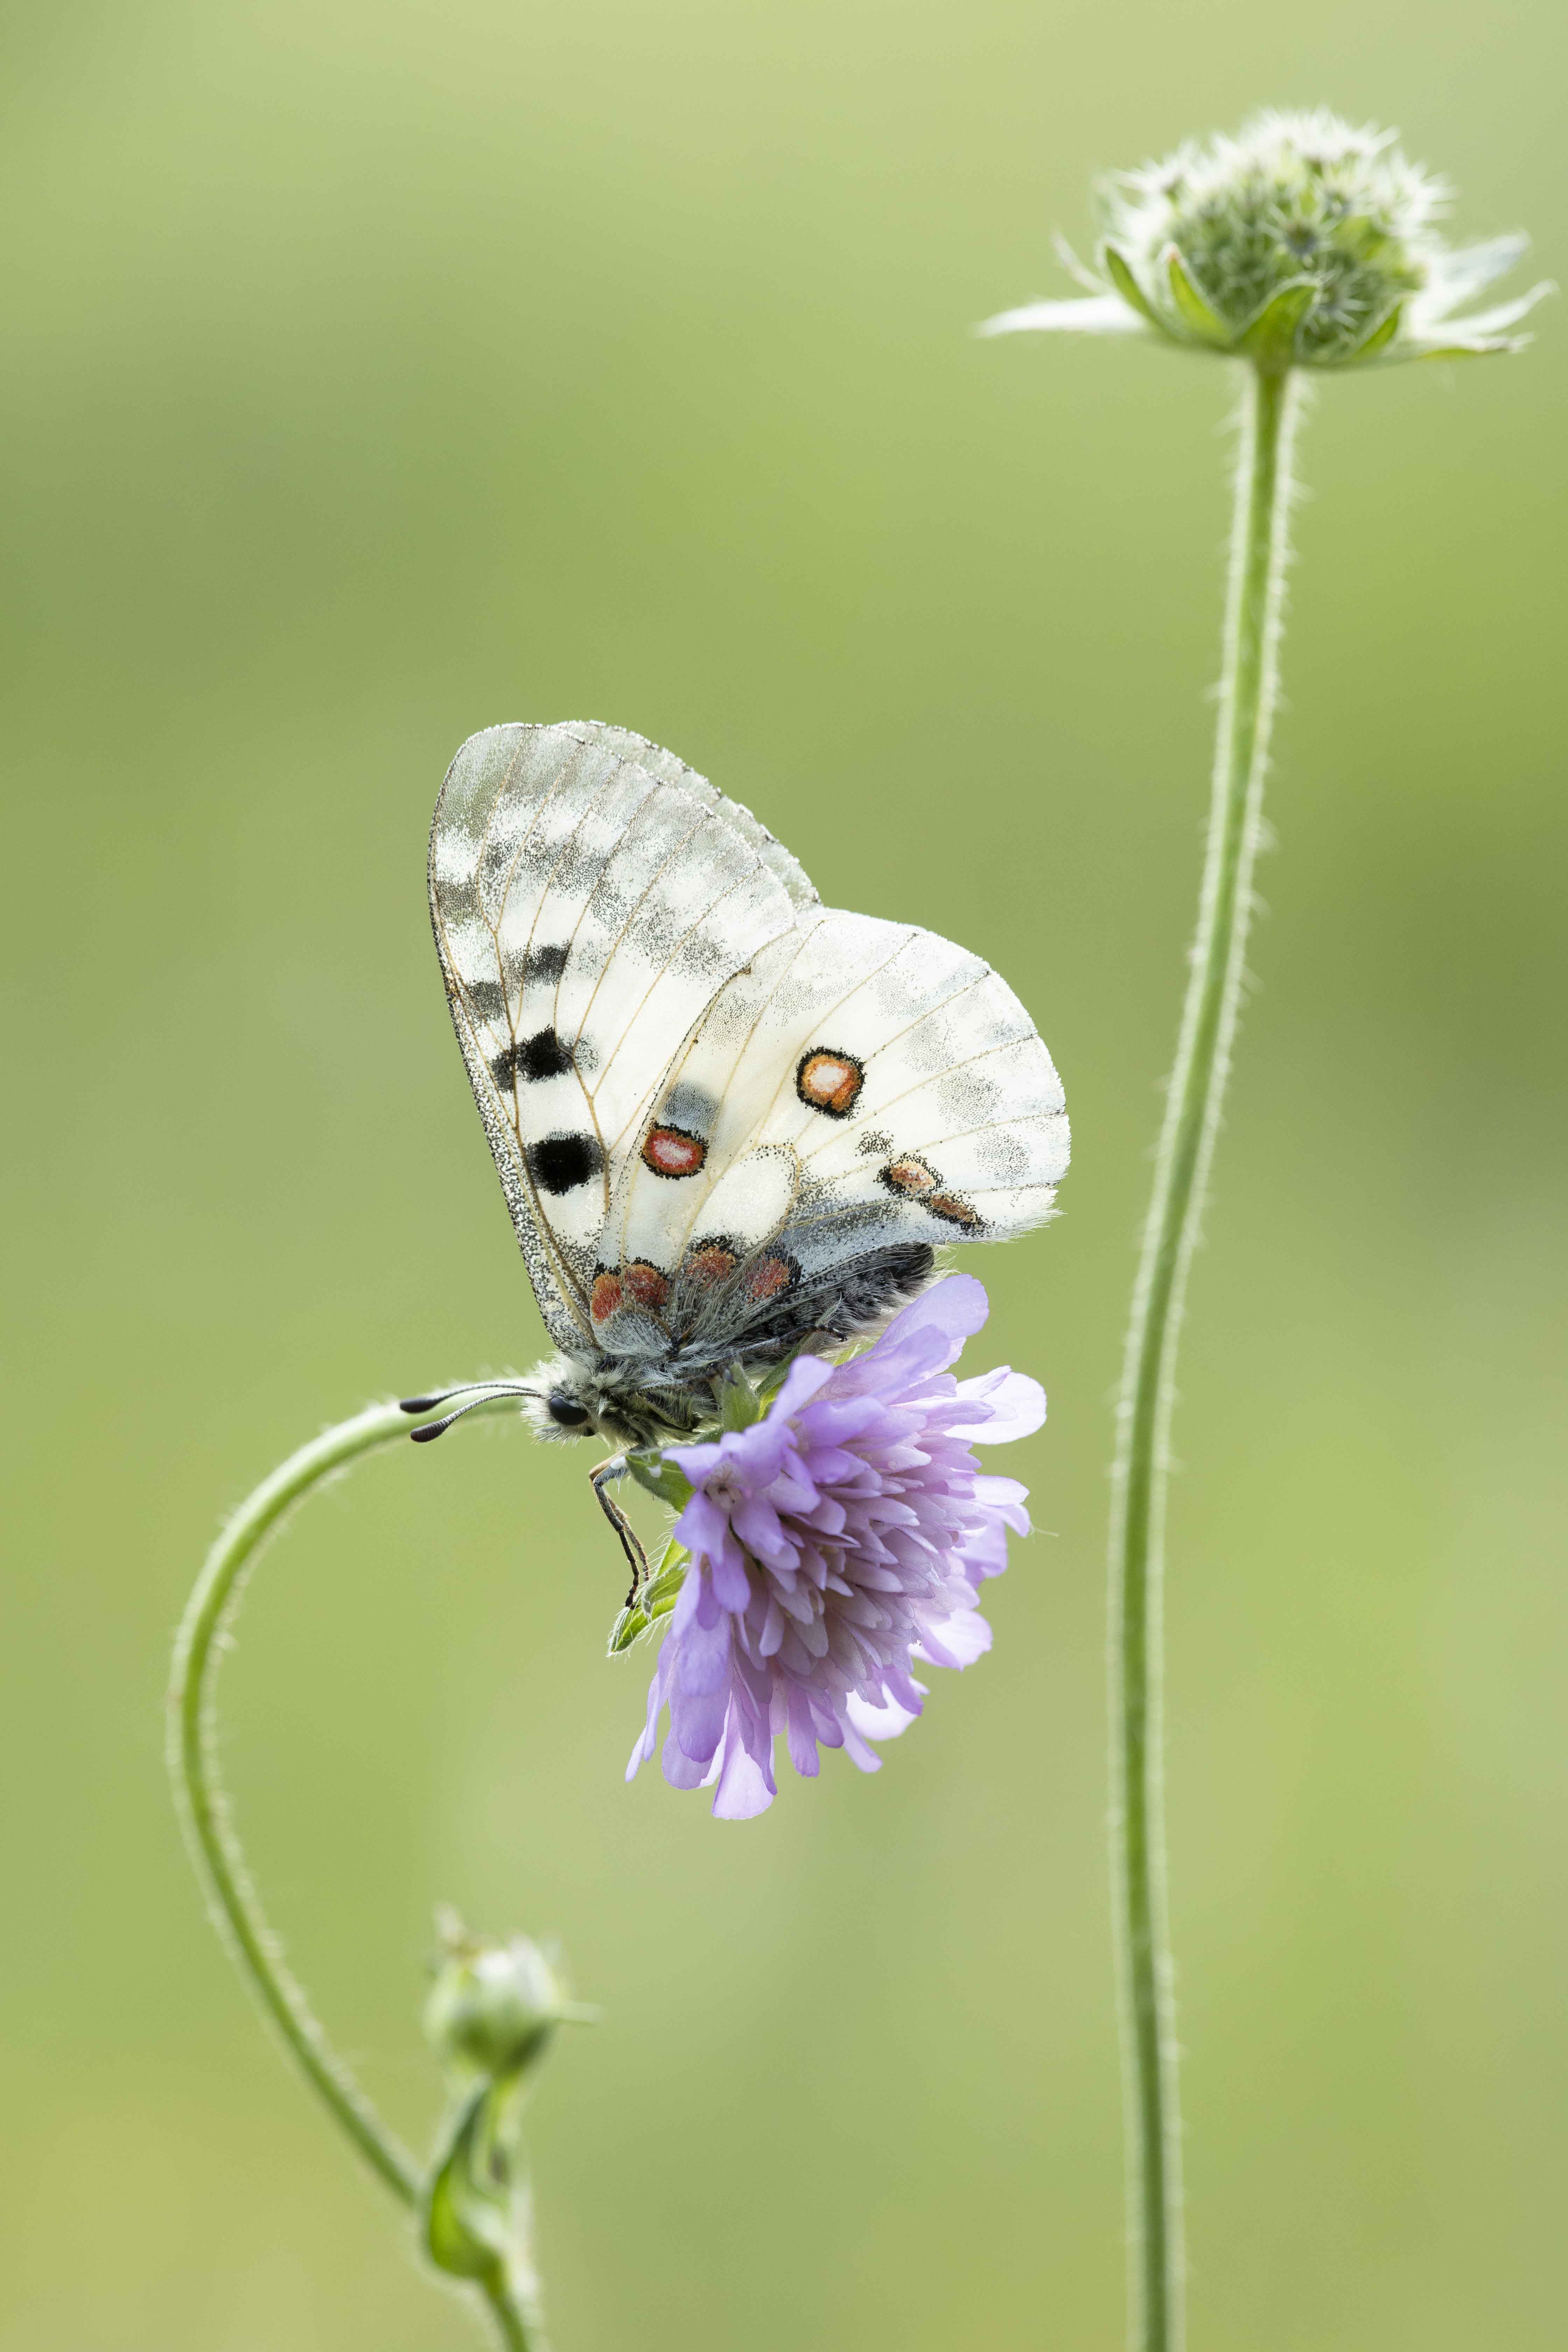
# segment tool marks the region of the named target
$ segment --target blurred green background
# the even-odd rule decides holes
[[[452,749],[489,721],[601,715],[668,742],[776,828],[832,901],[931,925],[992,958],[1032,1007],[1065,1075],[1078,1146],[1059,1224],[976,1265],[995,1298],[979,1362],[1012,1359],[1047,1380],[1053,1418],[1022,1459],[1042,1529],[994,1594],[994,1655],[939,1693],[875,1781],[834,1767],[740,1828],[647,1774],[623,1788],[648,1662],[601,1656],[622,1580],[574,1453],[479,1430],[368,1464],[266,1561],[225,1681],[225,1755],[262,1885],[322,2013],[405,2131],[424,2137],[435,2091],[415,2026],[437,1898],[492,1928],[557,1929],[605,2024],[555,2057],[533,2121],[542,2262],[562,2348],[987,2344],[1101,2352],[1121,2340],[1120,2128],[1103,1849],[1102,1551],[1110,1392],[1194,889],[1226,513],[1223,370],[1119,346],[972,341],[973,320],[1065,286],[1047,234],[1086,235],[1089,175],[1272,100],[1384,118],[1459,184],[1461,235],[1525,225],[1561,269],[1563,12],[1335,1],[1313,10],[819,0],[67,3],[9,14],[4,162],[13,240],[3,432],[11,480],[6,1231],[13,1251],[6,1729],[3,2352],[430,2352],[476,2342],[270,2049],[201,1915],[161,1778],[166,1643],[216,1517],[295,1443],[376,1394],[533,1356],[539,1328],[449,1029],[422,901],[427,812]],[[1187,1345],[1172,1532],[1172,1814],[1194,2248],[1194,2342],[1206,2352],[1557,2347],[1567,2103],[1563,1688],[1562,324],[1525,360],[1330,383],[1310,425],[1258,970]]]

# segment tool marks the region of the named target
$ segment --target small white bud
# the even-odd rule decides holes
[[[449,1913],[440,1920],[443,1953],[424,2015],[425,2035],[443,2062],[496,2076],[511,2074],[538,2063],[559,2022],[584,2015],[578,2006],[566,1999],[555,1969],[540,1947],[520,1935],[503,1945],[471,1934]]]

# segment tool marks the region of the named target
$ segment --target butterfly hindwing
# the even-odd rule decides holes
[[[1068,1154],[1062,1092],[1048,1055],[1016,997],[980,960],[929,932],[854,914],[815,908],[721,991],[670,1066],[642,1151],[622,1178],[603,1257],[621,1274],[620,1296],[601,1286],[601,1338],[616,1347],[655,1344],[646,1308],[657,1301],[665,1328],[719,1357],[744,1350],[752,1331],[835,1328],[867,1293],[867,1270],[880,1265],[891,1285],[929,1268],[931,1250],[943,1242],[1008,1238],[1046,1219]]]

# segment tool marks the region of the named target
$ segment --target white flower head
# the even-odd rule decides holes
[[[1518,351],[1529,338],[1510,332],[1550,288],[1545,284],[1489,310],[1457,319],[1452,313],[1519,260],[1529,240],[1517,233],[1457,250],[1446,245],[1438,227],[1450,200],[1446,184],[1402,155],[1393,131],[1353,128],[1325,110],[1289,114],[1268,110],[1253,118],[1238,134],[1187,142],[1164,160],[1114,177],[1101,189],[1105,227],[1094,272],[1064,257],[1089,291],[1082,299],[1036,303],[988,320],[982,333],[1047,331],[1153,335],[1190,349],[1249,359],[1265,367],[1322,369]]]

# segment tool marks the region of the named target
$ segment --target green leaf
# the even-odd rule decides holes
[[[685,1580],[689,1562],[689,1552],[672,1537],[668,1540],[658,1568],[645,1591],[643,1602],[651,1622],[656,1622],[672,1610]]]
[[[1177,247],[1173,244],[1166,247],[1161,257],[1170,288],[1173,306],[1184,325],[1201,341],[1217,347],[1228,347],[1231,341],[1230,331],[1196,287]]]
[[[763,1416],[763,1407],[738,1363],[731,1363],[721,1381],[715,1384],[721,1411],[721,1428],[727,1432],[736,1432],[755,1424]]]
[[[606,1646],[606,1655],[613,1657],[623,1654],[634,1646],[649,1629],[650,1620],[639,1604],[622,1609],[613,1624]]]
[[[643,1488],[678,1511],[683,1508],[694,1491],[689,1481],[675,1464],[656,1448],[630,1450],[626,1456],[627,1471]]]
[[[689,1564],[689,1553],[671,1537],[657,1568],[631,1607],[623,1610],[613,1626],[607,1647],[608,1656],[623,1654],[673,1610]]]
[[[1167,324],[1156,312],[1143,291],[1124,255],[1117,246],[1108,242],[1101,248],[1102,264],[1116,289],[1125,300],[1152,324],[1164,331]]]
[[[449,2124],[422,2194],[422,2220],[425,2246],[435,2264],[449,2275],[500,2283],[507,2277],[510,2260],[519,2253],[526,2263],[527,2191],[516,2178],[517,2137],[514,2120],[507,2129],[504,2085],[488,2082],[466,2100]]]
[[[1303,277],[1287,282],[1269,299],[1237,337],[1234,348],[1265,367],[1289,367],[1294,360],[1297,337],[1301,322],[1319,291],[1315,279]]]

